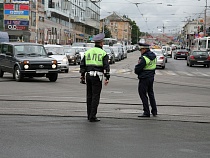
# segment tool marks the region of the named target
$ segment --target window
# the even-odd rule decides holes
[[[8,52],[11,52],[13,55],[13,47],[10,45],[8,45]]]
[[[2,53],[5,54],[6,54],[6,53],[8,50],[8,45],[5,45],[5,43],[2,47]]]

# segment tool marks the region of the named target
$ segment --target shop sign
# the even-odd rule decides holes
[[[20,10],[29,10],[29,5],[24,4],[20,4],[19,9]]]
[[[29,21],[25,21],[15,20],[4,20],[4,24],[7,25],[21,25],[28,26],[29,25]]]
[[[20,11],[8,10],[4,10],[4,14],[7,15],[29,15],[29,11]]]
[[[28,30],[29,27],[28,26],[14,25],[5,25],[5,31],[12,30]]]
[[[14,4],[4,4],[4,10],[14,10]]]
[[[11,4],[12,3],[29,3],[29,0],[12,0]]]
[[[4,20],[18,20],[25,21],[29,21],[29,16],[27,15],[4,15]]]

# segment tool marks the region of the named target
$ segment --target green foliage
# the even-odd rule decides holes
[[[107,27],[106,24],[104,28],[105,38],[111,38],[112,37],[111,32]]]

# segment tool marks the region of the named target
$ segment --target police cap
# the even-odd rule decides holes
[[[95,42],[99,42],[103,41],[103,40],[105,36],[105,34],[104,33],[100,33],[96,35],[95,35],[92,40]]]
[[[150,48],[150,45],[145,43],[139,43],[140,49],[145,48]]]

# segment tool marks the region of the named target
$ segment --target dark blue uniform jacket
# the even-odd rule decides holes
[[[143,56],[145,56],[149,58],[150,60],[154,60],[156,57],[156,55],[152,52],[149,50],[143,54],[142,57],[139,57],[140,61],[140,63],[136,65],[134,70],[135,74],[137,74],[139,79],[146,78],[154,77],[155,73],[155,70],[144,70],[142,69],[146,66],[146,62]]]

